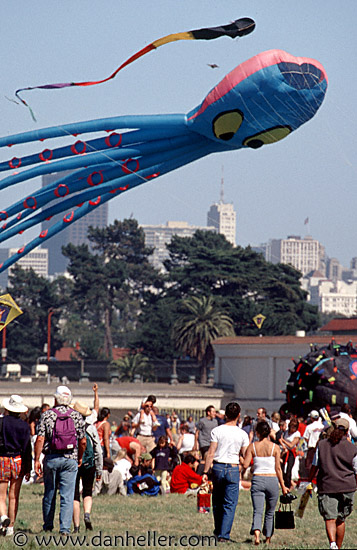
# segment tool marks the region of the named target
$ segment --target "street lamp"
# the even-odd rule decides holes
[[[47,333],[47,359],[48,363],[50,361],[51,351],[51,320],[52,316],[55,311],[55,309],[53,308],[49,308],[48,313]]]

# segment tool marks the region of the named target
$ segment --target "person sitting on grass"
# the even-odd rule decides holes
[[[205,474],[201,476],[196,473],[197,468],[199,463],[199,459],[195,457],[191,454],[189,454],[184,457],[182,464],[175,467],[172,473],[170,487],[170,493],[179,493],[183,494],[190,492],[190,488],[191,484],[195,484],[199,486],[203,483],[207,483],[208,479],[207,475]]]

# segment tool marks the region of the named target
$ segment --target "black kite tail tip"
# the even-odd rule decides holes
[[[246,17],[245,17],[234,21],[234,24],[237,28],[237,36],[241,37],[249,34],[254,31],[256,24],[254,20],[250,18]]]

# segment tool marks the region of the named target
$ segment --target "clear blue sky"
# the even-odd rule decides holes
[[[241,150],[208,157],[122,195],[110,203],[110,221],[132,215],[142,224],[164,223],[168,220],[184,220],[196,225],[206,225],[206,217],[211,203],[219,199],[221,173],[224,165],[225,200],[233,203],[237,212],[237,243],[242,245],[263,243],[270,238],[284,238],[289,234],[305,235],[307,230],[324,245],[330,257],[336,257],[345,265],[357,254],[356,223],[357,201],[356,169],[357,125],[356,0],[273,0],[266,2],[259,0],[74,0],[5,0],[1,5],[1,85],[0,94],[1,136],[71,122],[127,114],[186,113],[200,103],[210,89],[238,64],[265,50],[279,48],[297,56],[311,57],[320,61],[328,72],[329,86],[324,103],[314,118],[285,140],[258,150]],[[37,124],[32,121],[27,110],[7,100],[17,88],[47,83],[99,79],[106,77],[125,59],[154,40],[170,33],[227,23],[244,15],[256,20],[256,30],[248,36],[237,40],[222,38],[211,42],[187,41],[172,43],[149,54],[122,71],[114,80],[100,86],[52,91],[32,91],[24,95],[37,115]],[[1,210],[30,191],[32,184],[1,192]],[[9,245],[27,242],[37,230],[10,241]],[[17,157],[40,149],[28,145],[16,150]],[[1,160],[11,157],[16,153],[7,149],[0,151]],[[207,63],[217,63],[218,69],[208,68]],[[310,221],[308,226],[303,224],[307,216]],[[41,185],[36,180],[32,188]]]

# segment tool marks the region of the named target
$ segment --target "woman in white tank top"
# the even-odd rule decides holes
[[[284,484],[280,461],[280,451],[279,446],[270,441],[269,436],[271,429],[269,425],[266,421],[260,421],[256,427],[256,431],[259,441],[252,443],[248,446],[243,465],[244,469],[247,469],[253,460],[252,472],[253,470],[253,476],[251,488],[251,495],[253,507],[253,520],[250,534],[254,535],[254,541],[255,545],[260,545],[260,536],[265,504],[265,512],[263,529],[263,533],[266,537],[265,543],[270,544],[272,535],[274,530],[274,515],[275,509],[279,496],[279,482],[284,496],[288,491]]]

